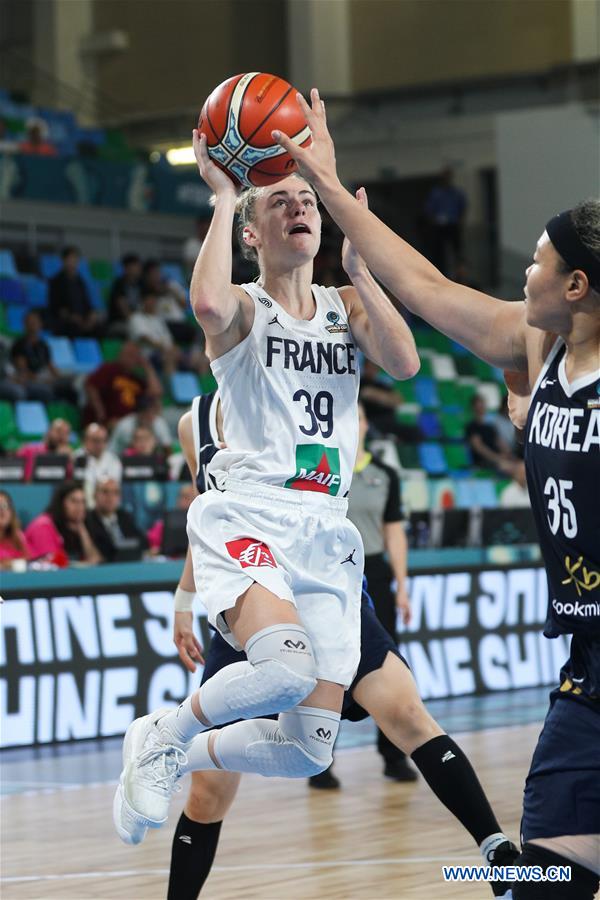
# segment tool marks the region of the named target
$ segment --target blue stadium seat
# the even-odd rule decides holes
[[[41,308],[47,306],[48,294],[48,286],[46,281],[34,275],[22,275],[21,278],[24,286],[27,305],[31,308]]]
[[[470,478],[470,479],[462,481],[457,484],[456,497],[456,506],[462,508],[469,508],[473,507],[492,508],[498,506],[498,501],[493,480],[485,478]]]
[[[49,279],[55,276],[60,270],[62,266],[61,257],[55,253],[42,253],[39,258],[39,270],[44,279]]]
[[[189,372],[175,372],[171,377],[171,393],[176,404],[183,405],[189,405],[192,401],[194,397],[201,393],[201,389],[196,374]]]
[[[101,290],[98,281],[91,276],[89,269],[85,270],[80,266],[79,272],[88,290],[91,304],[94,310],[104,309],[104,303]],[[82,264],[88,265],[86,261],[82,260]]]
[[[75,338],[73,344],[77,369],[79,372],[86,373],[93,371],[103,363],[103,358],[101,349],[97,340],[93,338]]]
[[[174,263],[162,263],[160,268],[165,279],[174,281],[185,287],[189,286],[185,279],[181,265]]]
[[[18,276],[18,274],[13,254],[11,250],[5,249],[0,249],[0,276],[14,278]]]
[[[422,376],[415,379],[414,384],[416,402],[420,404],[422,407],[429,408],[433,407],[436,408],[440,405],[435,381],[432,377]]]
[[[24,304],[11,304],[6,307],[6,325],[10,334],[21,335],[24,329],[24,319],[28,309]]]
[[[443,451],[442,445],[435,442],[427,442],[419,445],[418,450],[421,467],[430,475],[444,475],[447,471],[447,463]]]
[[[418,417],[417,423],[426,439],[438,439],[442,436],[440,423],[437,414],[432,411],[422,411]]]
[[[10,277],[0,277],[0,300],[5,303],[21,303],[25,302],[26,298],[25,292],[21,281],[16,278]]]
[[[45,407],[41,402],[35,401],[18,401],[15,405],[15,416],[18,434],[24,437],[39,437],[45,434],[49,426],[48,418]]]
[[[56,336],[50,336],[47,339],[53,364],[60,370],[64,372],[74,372],[77,368],[77,362],[75,357],[70,339],[66,337]]]

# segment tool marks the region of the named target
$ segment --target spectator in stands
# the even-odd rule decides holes
[[[147,538],[136,526],[133,516],[126,510],[121,507],[121,490],[120,483],[113,479],[101,479],[96,484],[94,496],[94,509],[87,513],[86,524],[91,537],[106,562],[118,561],[119,557],[126,554],[129,560],[141,559],[144,551],[148,548]]]
[[[117,456],[107,449],[108,433],[104,426],[97,423],[91,423],[85,428],[82,448],[75,452],[73,459],[74,471],[76,477],[84,483],[87,504],[92,507],[96,483],[109,478],[120,484],[122,477],[122,463]]]
[[[143,277],[143,293],[153,293],[157,299],[157,307],[156,312],[167,325],[176,341],[185,344],[193,342],[197,336],[197,326],[186,321],[186,312],[188,304],[187,292],[177,281],[164,279],[160,265],[156,260],[148,260],[144,266]]]
[[[41,454],[51,454],[67,456],[70,460],[73,455],[73,449],[70,444],[71,425],[68,421],[62,418],[52,420],[43,442],[26,444],[17,449],[17,455],[26,458],[24,474],[25,480],[29,480],[32,474],[35,457]]]
[[[49,282],[48,314],[50,327],[55,334],[71,337],[98,336],[100,332],[98,316],[93,309],[86,284],[78,271],[80,256],[79,250],[73,246],[68,246],[62,250],[62,268]]]
[[[391,385],[387,377],[372,360],[365,359],[362,367],[361,378],[360,396],[369,422],[380,434],[390,434],[410,443],[417,443],[422,437],[420,430],[415,426],[407,425],[398,421],[395,414],[401,407],[403,402],[402,394]]]
[[[430,226],[431,242],[429,256],[433,264],[446,275],[450,276],[453,266],[457,266],[462,261],[463,253],[463,224],[467,206],[467,200],[464,191],[453,184],[453,173],[451,168],[447,167],[441,173],[438,184],[431,189],[425,204],[425,213]]]
[[[65,481],[57,487],[46,511],[34,519],[26,528],[25,535],[30,546],[32,559],[44,558],[60,566],[75,562],[91,565],[102,562],[101,554],[91,538],[85,523],[86,511],[85,495],[81,484],[75,481]]]
[[[142,265],[140,257],[135,254],[131,253],[123,256],[122,261],[123,273],[114,280],[111,288],[108,306],[108,331],[111,335],[126,337],[128,333],[128,325],[131,314],[139,309],[141,303],[142,277]]]
[[[27,313],[24,322],[25,334],[13,343],[11,350],[11,360],[15,371],[14,380],[21,387],[25,396],[18,399],[38,400],[46,404],[58,397],[62,397],[72,403],[77,404],[78,397],[72,385],[72,378],[64,376],[53,364],[48,344],[41,335],[42,327],[42,320],[39,312],[32,310]]]
[[[139,344],[157,370],[166,374],[170,374],[174,371],[181,356],[180,350],[175,344],[172,333],[163,319],[158,315],[158,299],[155,293],[146,288],[142,296],[141,309],[131,315],[129,322],[129,338]]]
[[[150,547],[150,552],[154,554],[159,553],[161,549],[164,530],[164,520],[160,519],[147,531],[147,536]],[[190,483],[182,485],[179,491],[176,503],[176,509],[187,511],[197,494],[195,486]]]
[[[48,130],[47,124],[42,118],[33,117],[28,120],[26,125],[27,133],[26,140],[19,145],[19,149],[20,153],[28,155],[47,156],[56,156],[58,152],[56,147],[47,140]]]
[[[14,560],[29,560],[31,556],[31,551],[27,540],[22,530],[12,499],[6,491],[0,491],[0,569],[12,569]]]
[[[131,442],[125,451],[125,455],[150,456],[155,456],[160,455],[160,450],[158,446],[156,438],[151,427],[138,424],[134,429]]]
[[[467,425],[465,433],[465,438],[471,450],[474,465],[478,467],[495,469],[501,473],[511,474],[516,460],[509,447],[500,435],[495,425],[486,420],[486,399],[480,395],[475,395],[471,402],[473,418]]]
[[[509,447],[512,454],[518,457],[522,455],[522,449],[521,444],[519,444],[517,432],[513,424],[510,419],[508,409],[508,396],[504,395],[502,399],[500,407],[498,411],[493,418],[493,423],[497,430],[504,444]]]
[[[197,218],[195,224],[195,234],[187,239],[184,243],[182,250],[182,259],[185,272],[188,279],[191,279],[192,272],[206,236],[210,222],[210,218]]]
[[[88,402],[84,415],[84,423],[95,421],[109,428],[113,427],[121,418],[135,411],[141,397],[161,397],[162,388],[154,370],[137,345],[131,341],[127,341],[123,346],[116,361],[104,363],[87,378],[84,387]]]
[[[525,467],[525,463],[521,460],[517,460],[514,464],[512,471],[512,481],[502,492],[500,496],[500,506],[504,508],[531,508],[531,503],[527,487]]]
[[[133,439],[134,431],[138,425],[150,428],[160,449],[165,453],[169,453],[172,443],[172,435],[167,421],[161,414],[161,406],[157,397],[140,397],[136,412],[125,417],[119,421],[112,432],[109,447],[114,454],[120,455],[129,447]]]

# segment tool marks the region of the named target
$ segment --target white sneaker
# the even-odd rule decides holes
[[[127,844],[138,844],[144,839],[148,827],[158,828],[166,821],[172,793],[180,789],[177,781],[181,773],[181,767],[188,761],[183,747],[171,743],[172,738],[161,732],[157,724],[160,718],[171,710],[161,709],[149,715],[137,719],[127,728],[123,748],[123,769],[113,803],[113,820],[119,837]]]

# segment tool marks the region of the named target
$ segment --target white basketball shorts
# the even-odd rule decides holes
[[[229,629],[223,615],[255,581],[277,596],[293,603],[311,640],[316,661],[318,678],[347,686],[352,682],[360,657],[360,610],[364,557],[362,540],[357,529],[346,517],[347,503],[345,499],[316,493],[227,479],[224,491],[210,490],[194,500],[188,512],[187,529],[192,555],[196,589],[207,609],[209,621],[236,650],[242,649]]]

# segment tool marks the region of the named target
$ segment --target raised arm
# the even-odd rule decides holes
[[[411,378],[418,372],[420,364],[413,336],[404,319],[372,276],[363,260],[346,237],[342,250],[342,264],[353,285],[341,289],[340,293],[346,307],[351,328],[361,350],[371,359],[396,379],[401,380]],[[367,206],[366,191],[362,187],[356,194],[360,205]]]
[[[207,149],[205,136],[194,130],[193,135],[194,149],[201,177],[215,193],[215,206],[210,226],[193,270],[190,288],[190,301],[195,316],[207,336],[207,348],[210,356],[217,355],[240,340],[245,326],[242,305],[250,300],[242,289],[232,283],[232,232],[237,196],[237,191],[231,179],[210,160]],[[226,347],[214,347],[211,338],[222,335],[231,330],[231,340],[226,342]]]
[[[453,282],[446,278],[427,260],[345,190],[337,176],[334,145],[326,125],[325,106],[314,89],[311,93],[312,109],[299,94],[298,99],[312,132],[313,141],[310,147],[303,150],[279,131],[272,132],[274,137],[296,161],[302,174],[313,183],[328,211],[372,271],[403,304],[444,333],[463,344],[483,359],[499,367],[523,370],[527,365],[525,311],[524,303],[508,303]]]

